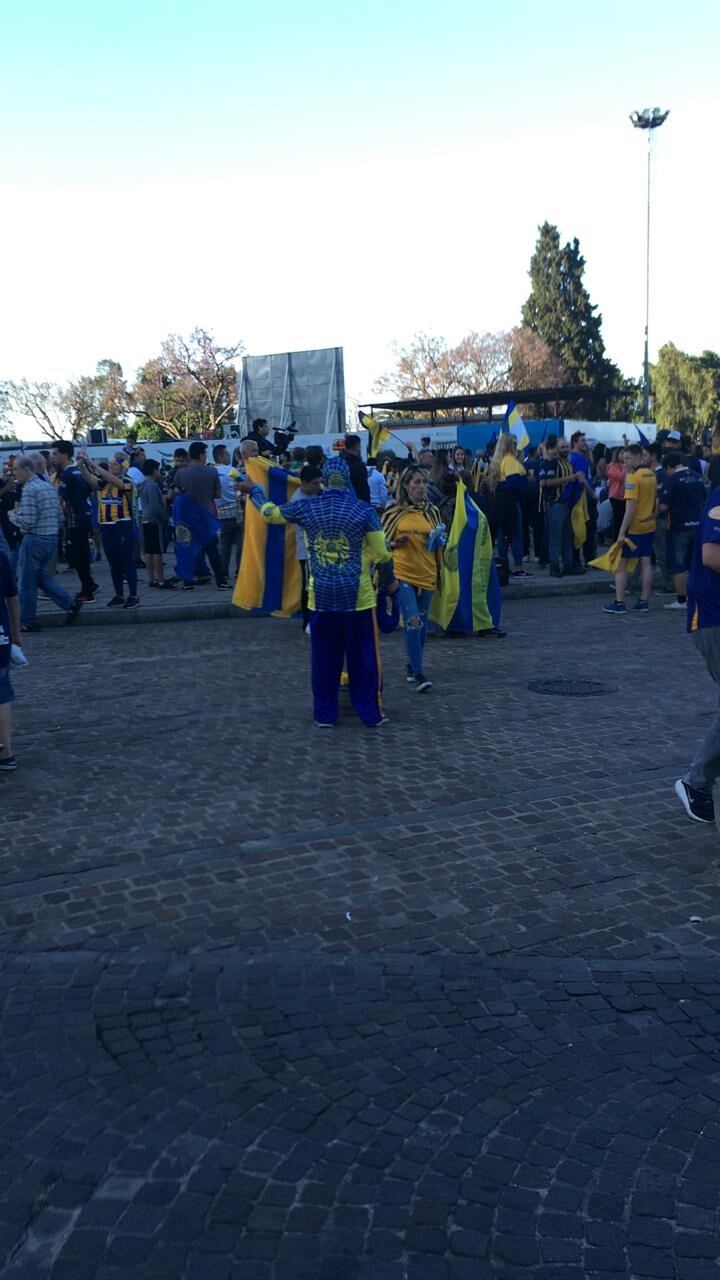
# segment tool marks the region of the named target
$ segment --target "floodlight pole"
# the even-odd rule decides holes
[[[647,174],[646,256],[646,307],[644,341],[643,387],[643,420],[649,422],[650,382],[649,377],[649,316],[650,294],[650,236],[652,145],[654,130],[661,126],[667,118],[670,110],[663,112],[656,108],[631,112],[630,119],[633,127],[646,130],[648,137]]]

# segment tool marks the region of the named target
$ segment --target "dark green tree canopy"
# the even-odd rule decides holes
[[[522,325],[539,335],[569,371],[570,379],[585,384],[615,385],[619,378],[619,369],[606,356],[601,330],[602,318],[593,304],[583,283],[585,264],[577,238],[561,246],[558,228],[546,222],[539,229],[539,235],[530,266],[531,292],[522,309]]]

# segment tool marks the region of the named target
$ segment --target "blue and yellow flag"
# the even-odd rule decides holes
[[[457,485],[454,515],[443,557],[440,586],[431,603],[430,618],[446,631],[470,633],[499,627],[501,611],[501,595],[495,564],[492,541],[487,519],[470,496],[463,482],[459,481]]]
[[[301,606],[302,582],[300,564],[296,557],[295,529],[289,524],[269,525],[249,500],[246,504],[242,557],[232,602],[237,607],[263,614],[290,616],[298,612]],[[246,467],[248,477],[264,489],[268,501],[281,506],[289,501],[299,485],[299,479],[276,466],[268,458],[256,457],[247,460]]]
[[[509,433],[515,436],[517,443],[518,454],[530,444],[530,439],[523,420],[516,406],[514,401],[510,400],[501,429],[501,433]]]
[[[172,518],[175,531],[175,549],[178,575],[186,582],[193,581],[195,561],[200,552],[220,530],[220,522],[214,514],[183,493],[177,493],[173,501]]]
[[[391,438],[391,434],[388,429],[375,419],[369,415],[359,411],[359,417],[360,423],[368,432],[370,438],[368,452],[369,456],[375,457],[384,443]]]
[[[588,512],[587,496],[585,486],[575,479],[571,479],[563,488],[562,501],[569,508],[573,535],[573,545],[576,550],[581,548],[585,543],[587,534]]]

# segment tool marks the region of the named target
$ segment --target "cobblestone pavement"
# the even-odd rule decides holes
[[[510,603],[507,640],[431,640],[426,663],[436,688],[421,697],[406,686],[400,637],[383,640],[389,725],[371,732],[347,715],[332,732],[315,732],[308,715],[307,644],[296,623],[245,620],[68,631],[28,637],[32,667],[16,676],[18,773],[0,777],[3,818],[0,860],[0,1276],[26,1280],[404,1280],[614,1280],[618,1277],[710,1280],[720,1276],[720,891],[717,832],[689,823],[671,787],[715,707],[716,694],[675,613],[606,618],[592,597]],[[557,674],[605,680],[612,691],[598,698],[543,697],[527,690],[529,679]]]

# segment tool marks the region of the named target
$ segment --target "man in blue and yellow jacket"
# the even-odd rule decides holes
[[[292,523],[300,526],[306,534],[309,567],[308,602],[311,612],[313,715],[318,726],[331,726],[339,719],[338,690],[344,659],[347,663],[350,697],[356,713],[369,728],[382,724],[385,718],[382,706],[382,675],[375,614],[376,595],[371,576],[371,565],[377,566],[381,583],[391,592],[397,589],[393,568],[392,557],[376,514],[368,504],[357,499],[352,491],[348,463],[337,457],[327,460],[323,469],[323,491],[317,496],[278,506],[267,501],[262,488],[248,480],[241,485],[265,520],[272,524]]]

